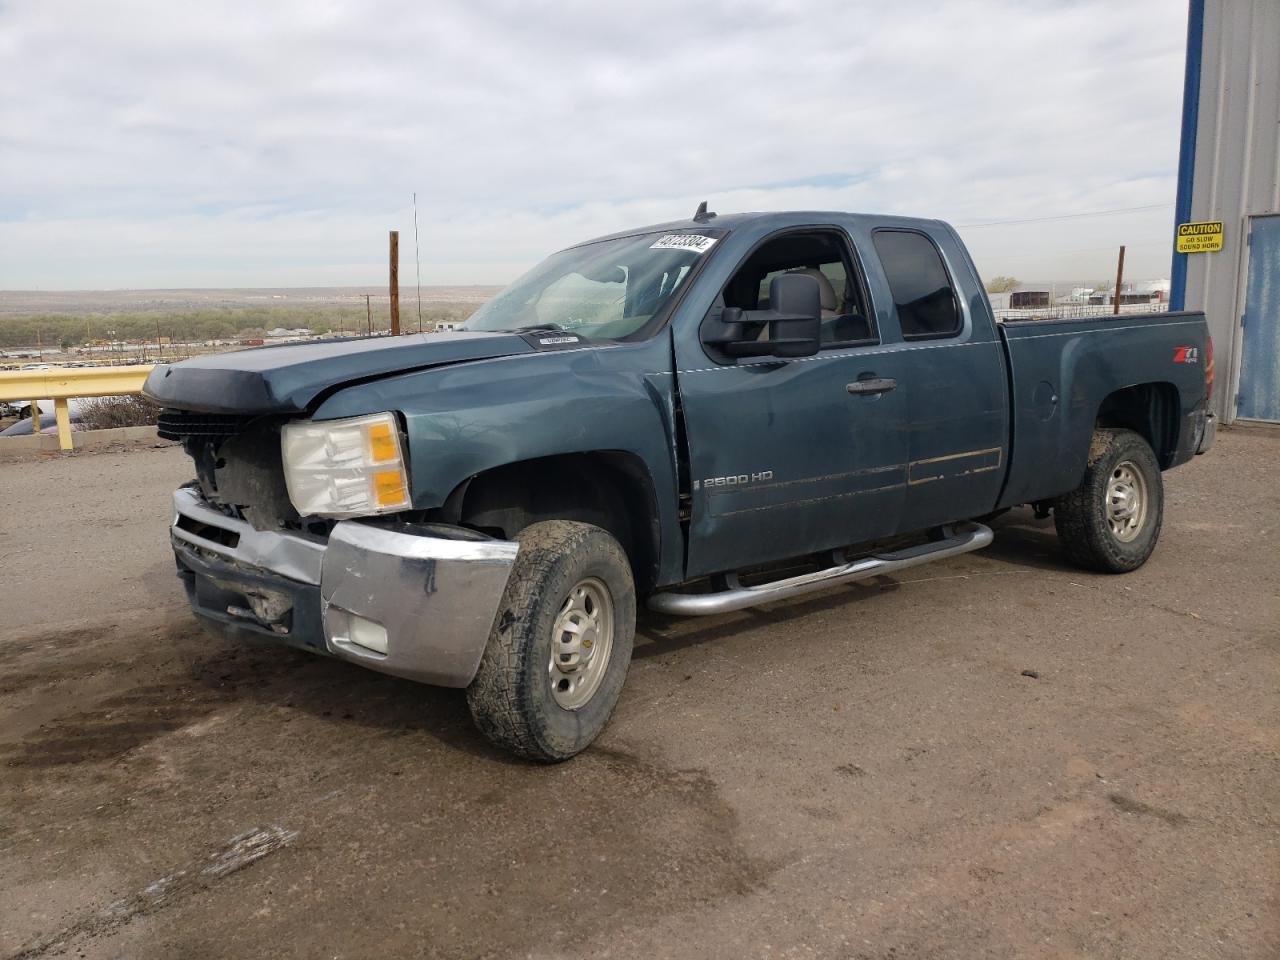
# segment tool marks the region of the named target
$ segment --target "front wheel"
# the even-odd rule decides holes
[[[603,529],[580,522],[549,521],[531,525],[517,536],[520,548],[477,673],[466,694],[476,725],[492,742],[526,758],[550,763],[565,760],[586,748],[605,727],[618,700],[631,658],[635,630],[636,600],[630,564],[618,542]]]
[[[1110,573],[1129,572],[1141,566],[1154,550],[1162,526],[1163,494],[1161,472],[1153,451],[1145,439],[1133,431],[1121,429],[1098,429],[1094,433],[1084,480],[1076,490],[1058,499],[1055,505],[1055,525],[1064,551],[1072,562],[1087,569]]]

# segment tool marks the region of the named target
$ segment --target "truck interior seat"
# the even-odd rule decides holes
[[[840,314],[837,308],[838,302],[836,292],[830,280],[819,268],[807,267],[788,271],[788,273],[813,277],[818,283],[820,291],[820,297],[821,315],[823,320],[834,319]]]

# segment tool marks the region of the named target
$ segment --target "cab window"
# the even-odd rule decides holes
[[[938,249],[928,237],[915,231],[895,230],[878,230],[873,233],[873,242],[886,276],[895,305],[903,337],[907,340],[949,337],[960,333],[963,322],[956,295]]]
[[[749,255],[723,290],[724,305],[749,310],[769,309],[769,285],[776,276],[787,273],[802,273],[813,277],[819,284],[821,307],[821,342],[823,347],[869,344],[879,342],[867,306],[865,288],[842,233],[832,229],[789,232],[769,239]]]

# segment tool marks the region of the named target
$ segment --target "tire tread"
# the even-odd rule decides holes
[[[528,617],[520,612],[535,611],[562,558],[589,547],[592,540],[605,539],[629,575],[629,567],[619,545],[602,529],[576,521],[552,520],[531,525],[517,536],[520,548],[476,676],[467,690],[468,704],[477,727],[491,741],[524,758],[542,762],[558,762],[568,756],[551,748],[538,722],[538,711],[525,678],[529,667],[528,658],[536,653]],[[617,622],[615,631],[634,631],[634,625]],[[623,612],[615,599],[615,615],[620,622]],[[630,646],[627,642],[623,651],[629,660]]]
[[[1160,470],[1153,451],[1142,436],[1131,430],[1115,428],[1099,428],[1093,433],[1085,475],[1079,487],[1057,499],[1054,505],[1054,520],[1062,550],[1072,563],[1082,568],[1105,573],[1123,573],[1136,569],[1147,560],[1158,538],[1162,523],[1163,501]],[[1111,465],[1123,458],[1141,461],[1148,482],[1149,510],[1153,511],[1151,532],[1135,552],[1132,544],[1121,544],[1112,536],[1101,508]]]

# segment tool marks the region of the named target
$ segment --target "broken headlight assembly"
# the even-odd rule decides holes
[[[367,416],[327,421],[298,420],[288,423],[282,428],[281,443],[285,479],[290,499],[300,515],[338,518],[362,516],[399,511],[410,507],[407,467],[396,417],[391,412]]]

